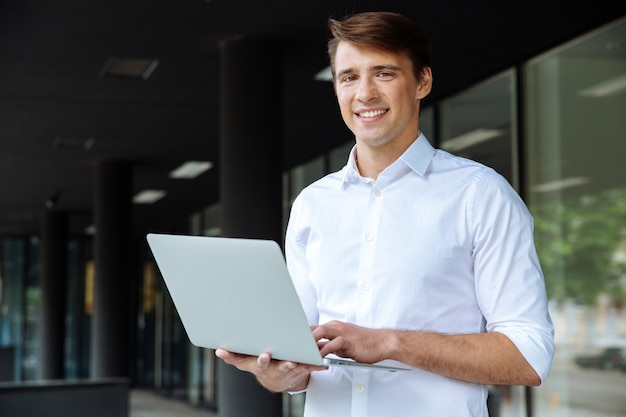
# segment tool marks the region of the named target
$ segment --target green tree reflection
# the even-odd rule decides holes
[[[601,293],[609,296],[614,306],[620,309],[625,300],[626,258],[626,188],[609,190],[595,195],[582,197],[577,200],[542,203],[530,207],[535,219],[535,234],[539,256],[546,278],[546,285],[550,299],[561,302],[569,299],[587,305],[594,305]]]

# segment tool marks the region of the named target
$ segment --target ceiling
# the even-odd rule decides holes
[[[0,235],[38,234],[40,216],[49,197],[57,197],[53,209],[69,213],[72,233],[80,233],[92,223],[93,187],[96,161],[123,160],[133,163],[133,190],[166,189],[167,196],[153,205],[135,205],[135,226],[137,234],[218,201],[218,169],[210,170],[194,180],[168,180],[168,172],[187,160],[217,161],[219,152],[219,41],[236,36],[275,38],[284,60],[274,63],[285,78],[272,80],[284,87],[284,116],[283,163],[285,170],[351,139],[338,114],[331,84],[314,80],[313,75],[327,65],[325,50],[327,17],[369,10],[389,10],[403,13],[421,24],[433,42],[434,89],[430,100],[444,97],[623,15],[626,9],[623,3],[599,0],[592,7],[578,8],[568,1],[513,0],[501,3],[488,0],[417,2],[395,0],[379,1],[334,1],[300,2],[285,0],[256,1],[248,0],[55,0],[0,0],[0,217]],[[103,76],[103,69],[111,57],[159,60],[148,79]],[[62,139],[93,138],[93,145],[85,150],[62,150],[55,146]]]

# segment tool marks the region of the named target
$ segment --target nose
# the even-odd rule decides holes
[[[359,79],[359,82],[356,95],[357,100],[363,102],[367,102],[378,97],[378,93],[376,85],[374,81],[367,77],[362,77],[364,78]]]

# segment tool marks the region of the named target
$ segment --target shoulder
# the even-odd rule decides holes
[[[432,170],[433,175],[440,175],[448,182],[456,184],[456,187],[460,187],[468,205],[467,207],[472,214],[472,218],[482,212],[487,213],[501,210],[507,207],[524,213],[528,210],[520,195],[510,182],[501,174],[494,169],[482,163],[441,150],[437,150],[433,159]]]
[[[333,194],[341,192],[345,176],[345,169],[330,173],[316,180],[302,188],[293,200],[291,210],[292,216],[296,215],[303,216],[306,212],[310,213],[319,209],[321,204],[331,198]]]
[[[446,173],[463,181],[467,182],[477,188],[484,189],[499,189],[516,192],[512,186],[504,176],[491,167],[477,161],[464,157],[452,154],[448,152],[438,149],[433,159],[432,169],[433,173]]]

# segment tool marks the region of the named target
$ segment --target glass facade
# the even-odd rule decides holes
[[[589,416],[605,416],[626,415],[626,239],[626,66],[626,21],[622,20],[534,59],[525,68],[525,167],[527,188],[526,199],[535,218],[536,240],[545,276],[556,331],[557,351],[551,376],[539,390],[535,415],[543,415],[572,410],[587,410]]]
[[[93,264],[92,243],[90,238],[79,239],[73,238],[68,245],[68,272],[66,326],[65,378],[85,378],[89,376],[88,366],[90,358],[91,309],[93,274]]]
[[[490,387],[493,415],[504,417],[523,416],[626,416],[626,174],[626,145],[626,20],[621,20],[492,77],[468,89],[422,109],[420,128],[434,145],[493,167],[508,179],[526,201],[535,219],[536,244],[544,271],[556,332],[557,350],[552,373],[541,387]],[[199,407],[216,408],[215,356],[212,351],[191,346],[149,252],[140,253],[133,379],[135,384],[182,398]],[[0,360],[5,361],[7,356],[16,364],[11,380],[35,380],[37,363],[39,249],[37,239],[0,237]],[[69,379],[88,376],[93,267],[90,238],[69,241],[68,295],[65,374]],[[345,164],[352,141],[283,174],[283,222],[286,227],[291,202],[303,187]],[[220,208],[218,204],[195,212],[177,231],[199,235],[220,236]],[[284,396],[284,417],[301,416],[305,394]]]
[[[2,361],[0,365],[2,380],[33,380],[37,378],[38,330],[40,294],[38,283],[39,257],[38,246],[38,240],[25,238],[8,238],[0,240],[0,348]]]
[[[517,115],[516,72],[512,68],[450,98],[443,100],[439,105],[440,116],[439,125],[440,138],[438,136],[439,147],[449,152],[475,160],[493,168],[502,175],[519,191],[519,175],[517,167],[517,131],[516,127]]]

